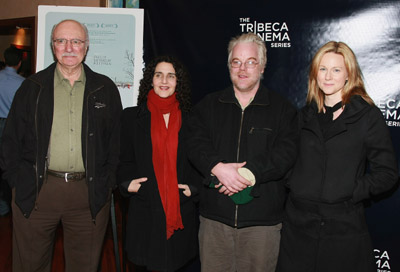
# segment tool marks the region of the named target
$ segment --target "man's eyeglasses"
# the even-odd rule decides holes
[[[256,67],[258,63],[256,60],[248,60],[244,62],[244,67],[247,68],[251,69]],[[235,59],[231,61],[231,67],[234,68],[240,68],[243,62]]]
[[[65,46],[68,42],[72,45],[70,46],[77,48],[82,46],[82,45],[87,42],[79,39],[69,39],[71,40],[65,39],[54,39],[53,42],[54,45],[57,46]]]

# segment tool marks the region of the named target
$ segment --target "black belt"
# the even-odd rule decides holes
[[[63,178],[66,182],[71,181],[78,181],[83,179],[86,177],[86,173],[84,172],[69,172],[71,173],[65,172],[55,171],[51,170],[47,170],[47,173],[52,176],[60,178]]]

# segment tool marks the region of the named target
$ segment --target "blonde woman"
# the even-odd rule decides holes
[[[345,43],[331,41],[321,47],[312,60],[309,75],[307,104],[302,110],[300,116],[300,136],[298,157],[289,181],[290,195],[286,208],[287,218],[283,227],[278,268],[277,271],[316,271],[325,272],[350,271],[369,272],[376,271],[371,242],[365,219],[363,201],[371,196],[391,189],[398,179],[397,165],[389,131],[381,113],[365,90],[361,72],[354,53]]]

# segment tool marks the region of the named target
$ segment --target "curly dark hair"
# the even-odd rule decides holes
[[[170,63],[174,67],[177,79],[176,91],[176,97],[179,103],[179,108],[185,112],[189,112],[191,108],[191,88],[190,83],[189,76],[183,64],[174,57],[170,56],[159,56],[154,59],[147,64],[143,71],[143,77],[140,82],[138,99],[137,101],[137,105],[147,104],[147,98],[149,91],[153,88],[152,85],[154,73],[156,67],[159,63],[163,62]]]

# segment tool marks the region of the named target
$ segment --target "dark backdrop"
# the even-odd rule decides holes
[[[230,84],[227,62],[227,45],[231,37],[249,31],[256,32],[266,40],[268,51],[268,61],[264,76],[263,83],[270,88],[287,96],[298,109],[304,105],[307,89],[307,77],[310,60],[320,46],[331,40],[346,42],[355,52],[363,72],[368,92],[382,111],[390,128],[399,159],[400,110],[400,1],[356,0],[332,0],[328,1],[312,0],[239,1],[235,0],[141,0],[140,6],[145,10],[144,55],[145,63],[157,55],[169,54],[177,56],[187,67],[191,76],[193,87],[193,99],[195,103],[207,94],[221,89]],[[378,197],[367,203],[367,217],[375,249],[378,271],[400,271],[400,194],[394,190],[390,193]]]

